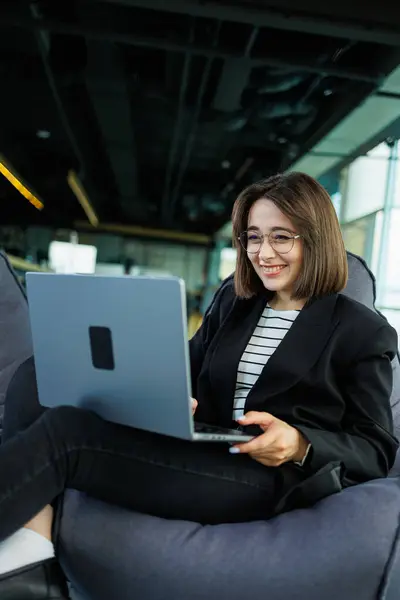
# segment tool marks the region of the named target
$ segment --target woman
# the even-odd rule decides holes
[[[340,488],[387,475],[394,461],[398,443],[393,436],[389,399],[392,387],[391,361],[397,350],[397,335],[382,317],[339,293],[347,283],[347,261],[339,225],[330,198],[317,181],[302,173],[274,176],[249,187],[237,198],[233,211],[233,232],[238,254],[234,283],[227,281],[220,289],[190,347],[195,419],[231,428],[233,422],[256,436],[252,441],[231,446],[185,442],[105,422],[92,413],[64,407],[42,412],[38,405],[33,363],[23,365],[10,387],[6,410],[8,421],[24,431],[6,442],[0,449],[0,597],[23,598],[23,583],[36,584],[37,598],[67,598],[53,555],[50,503],[69,486],[104,500],[163,517],[194,520],[203,523],[231,522],[267,518],[282,511],[311,502]],[[52,597],[45,584],[53,576]],[[24,420],[14,417],[22,405]]]

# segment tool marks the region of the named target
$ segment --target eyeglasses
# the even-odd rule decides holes
[[[284,230],[271,231],[269,234],[263,234],[253,231],[245,231],[241,233],[238,239],[245,251],[251,254],[255,254],[259,252],[266,237],[270,246],[280,254],[284,254],[290,252],[293,248],[295,240],[301,237],[299,234],[294,235]]]

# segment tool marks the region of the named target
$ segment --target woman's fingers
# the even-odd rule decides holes
[[[192,415],[194,415],[196,411],[198,404],[197,400],[193,398],[191,398],[192,408]]]
[[[275,436],[270,434],[269,432],[265,432],[248,442],[241,444],[237,444],[233,447],[237,449],[234,453],[258,454],[266,452],[269,448],[273,442]]]
[[[270,414],[270,413],[265,412],[251,411],[236,420],[243,425],[251,425],[255,424],[265,428],[269,427],[274,422],[280,420]]]

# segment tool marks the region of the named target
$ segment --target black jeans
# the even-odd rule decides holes
[[[266,468],[245,455],[229,455],[227,444],[189,442],[158,435],[106,422],[93,413],[69,407],[43,410],[38,402],[33,361],[29,360],[18,370],[9,388],[5,411],[5,442],[0,448],[0,540],[5,538],[27,522],[46,505],[50,503],[68,487],[85,492],[97,498],[141,512],[167,518],[191,520],[206,524],[254,520],[267,518],[273,514],[276,503],[286,490],[303,479],[302,470],[292,464],[277,468]]]

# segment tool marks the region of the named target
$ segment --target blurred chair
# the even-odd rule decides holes
[[[32,355],[32,346],[29,321],[25,293],[5,254],[0,251],[0,439],[1,437],[5,394],[9,383],[18,366]]]

